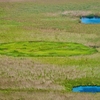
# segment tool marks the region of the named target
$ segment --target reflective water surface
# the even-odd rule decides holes
[[[93,93],[100,92],[100,86],[77,86],[79,87],[75,87],[71,90],[74,92],[92,92]]]
[[[82,17],[81,19],[81,23],[88,24],[100,24],[100,17],[93,17],[89,18],[87,17]]]

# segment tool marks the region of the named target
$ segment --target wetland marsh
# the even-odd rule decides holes
[[[0,99],[3,100],[60,100],[64,100],[68,99],[69,100],[100,100],[100,93],[94,94],[78,93],[74,93],[72,90],[73,87],[83,85],[95,85],[100,86],[100,24],[85,24],[79,23],[81,16],[87,16],[85,15],[95,14],[100,15],[100,0],[70,0],[30,0],[0,0]],[[66,52],[66,48],[72,52]],[[43,56],[46,54],[46,57]],[[52,50],[50,49],[52,46]],[[69,46],[66,45],[69,44]],[[48,51],[45,50],[48,49]],[[36,50],[37,54],[35,52]],[[32,51],[32,56],[31,54]]]

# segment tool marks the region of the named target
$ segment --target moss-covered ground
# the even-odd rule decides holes
[[[86,46],[79,44],[73,43],[53,42],[41,42],[35,41],[37,42],[32,41],[34,42],[30,41],[31,42],[27,41],[29,42],[22,42],[8,43],[4,44],[6,43],[0,44],[0,54],[14,56],[20,56],[25,57],[23,56],[30,57],[65,57],[70,56],[81,55],[92,54],[97,52],[97,50],[93,48],[90,48]]]

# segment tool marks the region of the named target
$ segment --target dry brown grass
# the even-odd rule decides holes
[[[89,94],[81,93],[83,94],[77,93],[67,93],[53,92],[43,92],[39,91],[41,92],[12,92],[8,94],[2,94],[4,93],[0,92],[0,100],[100,100],[100,94]]]
[[[57,77],[55,76],[60,77],[57,75],[62,74],[59,71],[59,74],[57,73],[58,72],[54,73],[55,70],[56,72],[56,68],[54,66],[54,71],[53,70],[52,67],[48,66],[49,65],[44,65],[36,63],[31,60],[25,59],[19,59],[13,58],[13,59],[9,57],[3,57],[5,58],[0,58],[0,75],[1,73],[0,82],[0,88],[5,88],[3,89],[8,88],[30,88],[45,89],[49,89],[60,90],[64,88],[58,84],[58,86],[54,81],[54,79]],[[61,71],[59,69],[57,70]],[[52,76],[54,75],[55,77]]]
[[[23,58],[16,58],[3,56],[1,57],[0,58],[0,88],[5,88],[3,89],[10,88],[21,88],[19,89],[27,88],[44,89],[61,90],[65,90],[65,88],[61,85],[63,81],[67,78],[68,79],[72,79],[84,77],[89,76],[93,76],[93,72],[95,76],[98,75],[99,75],[99,67],[95,67],[92,69],[91,67],[85,68],[80,68],[80,66],[69,66],[67,65],[61,66],[50,64],[45,64],[41,62],[41,64],[38,59],[32,58],[33,59]]]

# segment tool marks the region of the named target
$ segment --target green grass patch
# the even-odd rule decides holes
[[[84,78],[70,79],[66,79],[64,83],[64,85],[66,89],[66,91],[67,91],[71,92],[73,87],[80,86],[100,86],[100,81],[98,77],[84,77]]]
[[[97,56],[95,57],[96,56],[92,57],[94,55],[89,55],[87,56],[82,56],[78,57],[80,56],[74,57],[75,56],[71,57],[73,56],[69,57],[66,57],[68,58],[64,57],[60,58],[61,57],[45,57],[47,58],[43,57],[42,56],[42,60],[41,57],[39,58],[40,57],[36,58],[36,59],[41,62],[43,63],[56,65],[61,66],[81,66],[81,68],[88,67],[92,67],[97,66],[95,67],[100,66],[100,60],[99,62],[100,57]],[[95,54],[98,55],[99,55],[99,53]]]
[[[20,56],[31,57],[52,57],[52,56],[56,57],[58,56],[62,57],[66,56],[64,57],[68,56],[81,55],[91,54],[97,52],[97,50],[93,48],[90,48],[81,44],[76,43],[72,43],[56,42],[34,42],[31,41],[27,42],[22,42],[8,43],[4,43],[0,44],[0,54],[11,56],[16,56],[16,57]]]

